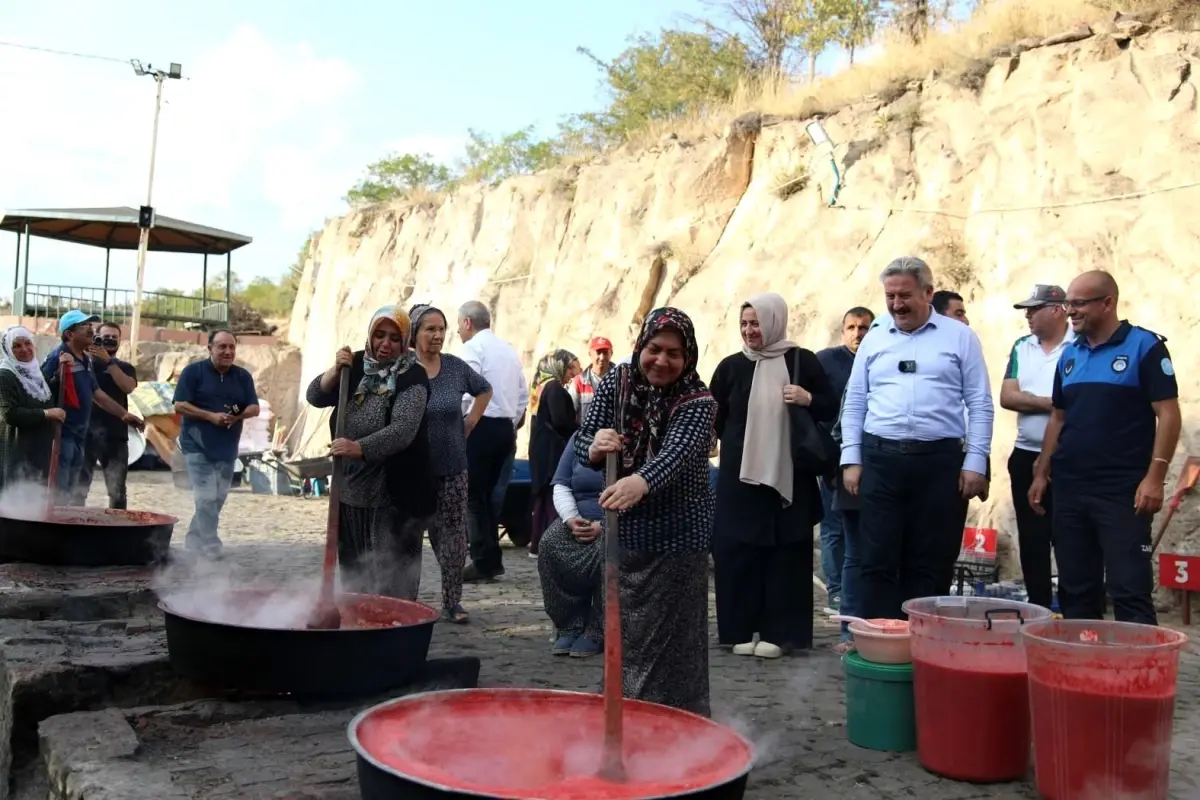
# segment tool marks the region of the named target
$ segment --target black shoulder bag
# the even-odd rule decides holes
[[[806,407],[789,404],[791,427],[791,448],[795,470],[821,476],[835,476],[840,458],[840,449],[827,429],[817,424]],[[800,385],[800,348],[793,350],[792,364],[790,372],[791,384]]]

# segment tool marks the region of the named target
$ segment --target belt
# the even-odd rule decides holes
[[[928,441],[904,440],[893,440],[880,437],[864,432],[863,437],[863,445],[870,448],[886,452],[910,455],[920,455],[963,452],[963,439],[950,438]]]

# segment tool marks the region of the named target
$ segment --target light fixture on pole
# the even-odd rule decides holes
[[[154,176],[158,130],[164,80],[182,78],[182,69],[180,64],[171,62],[167,70],[156,69],[149,63],[144,68],[139,60],[134,59],[130,62],[136,76],[150,76],[156,81],[156,96],[153,122],[148,181],[145,205],[140,207],[138,220],[140,231],[134,308],[130,329],[130,361],[137,365],[141,310],[146,258],[151,230],[154,225],[155,212],[152,203],[152,195]]]
[[[830,164],[834,174],[835,183],[828,206],[835,207],[842,183],[835,153],[835,146],[819,120],[815,120],[804,127],[815,148],[827,150]]]

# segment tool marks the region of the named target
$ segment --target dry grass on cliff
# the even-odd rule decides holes
[[[925,78],[932,72],[945,75],[961,74],[989,57],[994,48],[1028,38],[1042,38],[1063,32],[1082,22],[1090,24],[1111,18],[1116,9],[1128,13],[1165,8],[1173,4],[1168,0],[992,0],[953,29],[932,35],[922,45],[887,40],[878,56],[809,85],[797,86],[794,82],[778,81],[743,88],[728,105],[712,108],[690,118],[664,122],[645,131],[636,144],[652,144],[671,132],[686,138],[720,133],[731,118],[750,111],[800,119],[830,113],[872,95],[885,95],[908,82]]]

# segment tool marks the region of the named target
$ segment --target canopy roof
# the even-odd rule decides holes
[[[0,229],[22,233],[27,223],[32,236],[119,250],[137,250],[139,242],[138,210],[129,207],[36,209],[6,211],[0,219]],[[161,252],[224,255],[253,241],[250,237],[156,214],[155,225],[150,231],[149,250]]]

